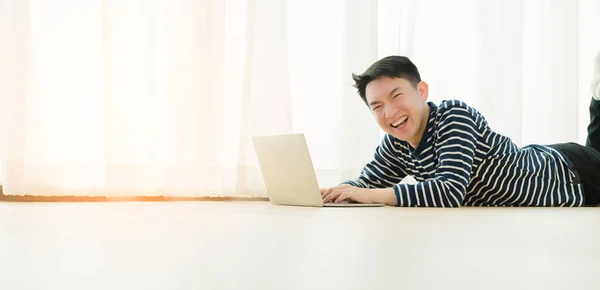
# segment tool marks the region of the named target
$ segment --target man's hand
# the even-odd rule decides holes
[[[339,203],[345,200],[368,204],[377,203],[382,203],[390,205],[396,205],[397,202],[393,188],[377,189],[368,189],[355,187],[347,184],[343,184],[338,186],[330,188],[324,188],[320,189],[324,204],[325,203],[330,202]]]

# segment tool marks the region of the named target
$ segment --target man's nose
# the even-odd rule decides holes
[[[397,110],[394,106],[388,106],[386,109],[385,113],[385,117],[387,118],[391,118],[396,114]]]

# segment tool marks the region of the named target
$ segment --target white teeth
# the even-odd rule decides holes
[[[408,117],[409,116],[404,116],[404,117],[397,121],[391,124],[394,127],[396,127],[405,121]]]

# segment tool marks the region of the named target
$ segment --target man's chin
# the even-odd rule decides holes
[[[403,141],[408,141],[410,139],[408,135],[406,134],[400,134],[396,132],[390,132],[388,133],[397,139]]]
[[[393,130],[393,128],[389,128],[386,132],[396,138],[402,141],[406,141],[410,139],[411,135],[409,131],[405,129],[400,131],[398,130]]]

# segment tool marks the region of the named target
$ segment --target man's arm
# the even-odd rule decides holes
[[[361,188],[366,188],[370,189],[379,188],[390,188],[401,181],[407,174],[402,165],[399,161],[394,151],[394,146],[392,138],[390,135],[386,134],[382,140],[381,144],[376,149],[372,159],[369,163],[365,165],[358,178],[344,182],[340,185],[346,184]]]
[[[417,184],[397,184],[393,186],[398,206],[457,207],[462,205],[472,173],[472,169],[477,139],[480,133],[472,109],[461,107],[452,107],[443,113],[438,124],[435,154],[437,161],[437,166],[435,170],[435,179],[428,180]]]
[[[396,198],[392,186],[400,182],[407,174],[402,164],[396,155],[392,138],[391,136],[386,134],[381,143],[376,149],[373,158],[363,169],[358,178],[344,182],[338,186],[326,189],[321,189],[321,194],[325,202],[339,202],[348,199],[361,203],[382,203],[390,205],[396,205]]]

